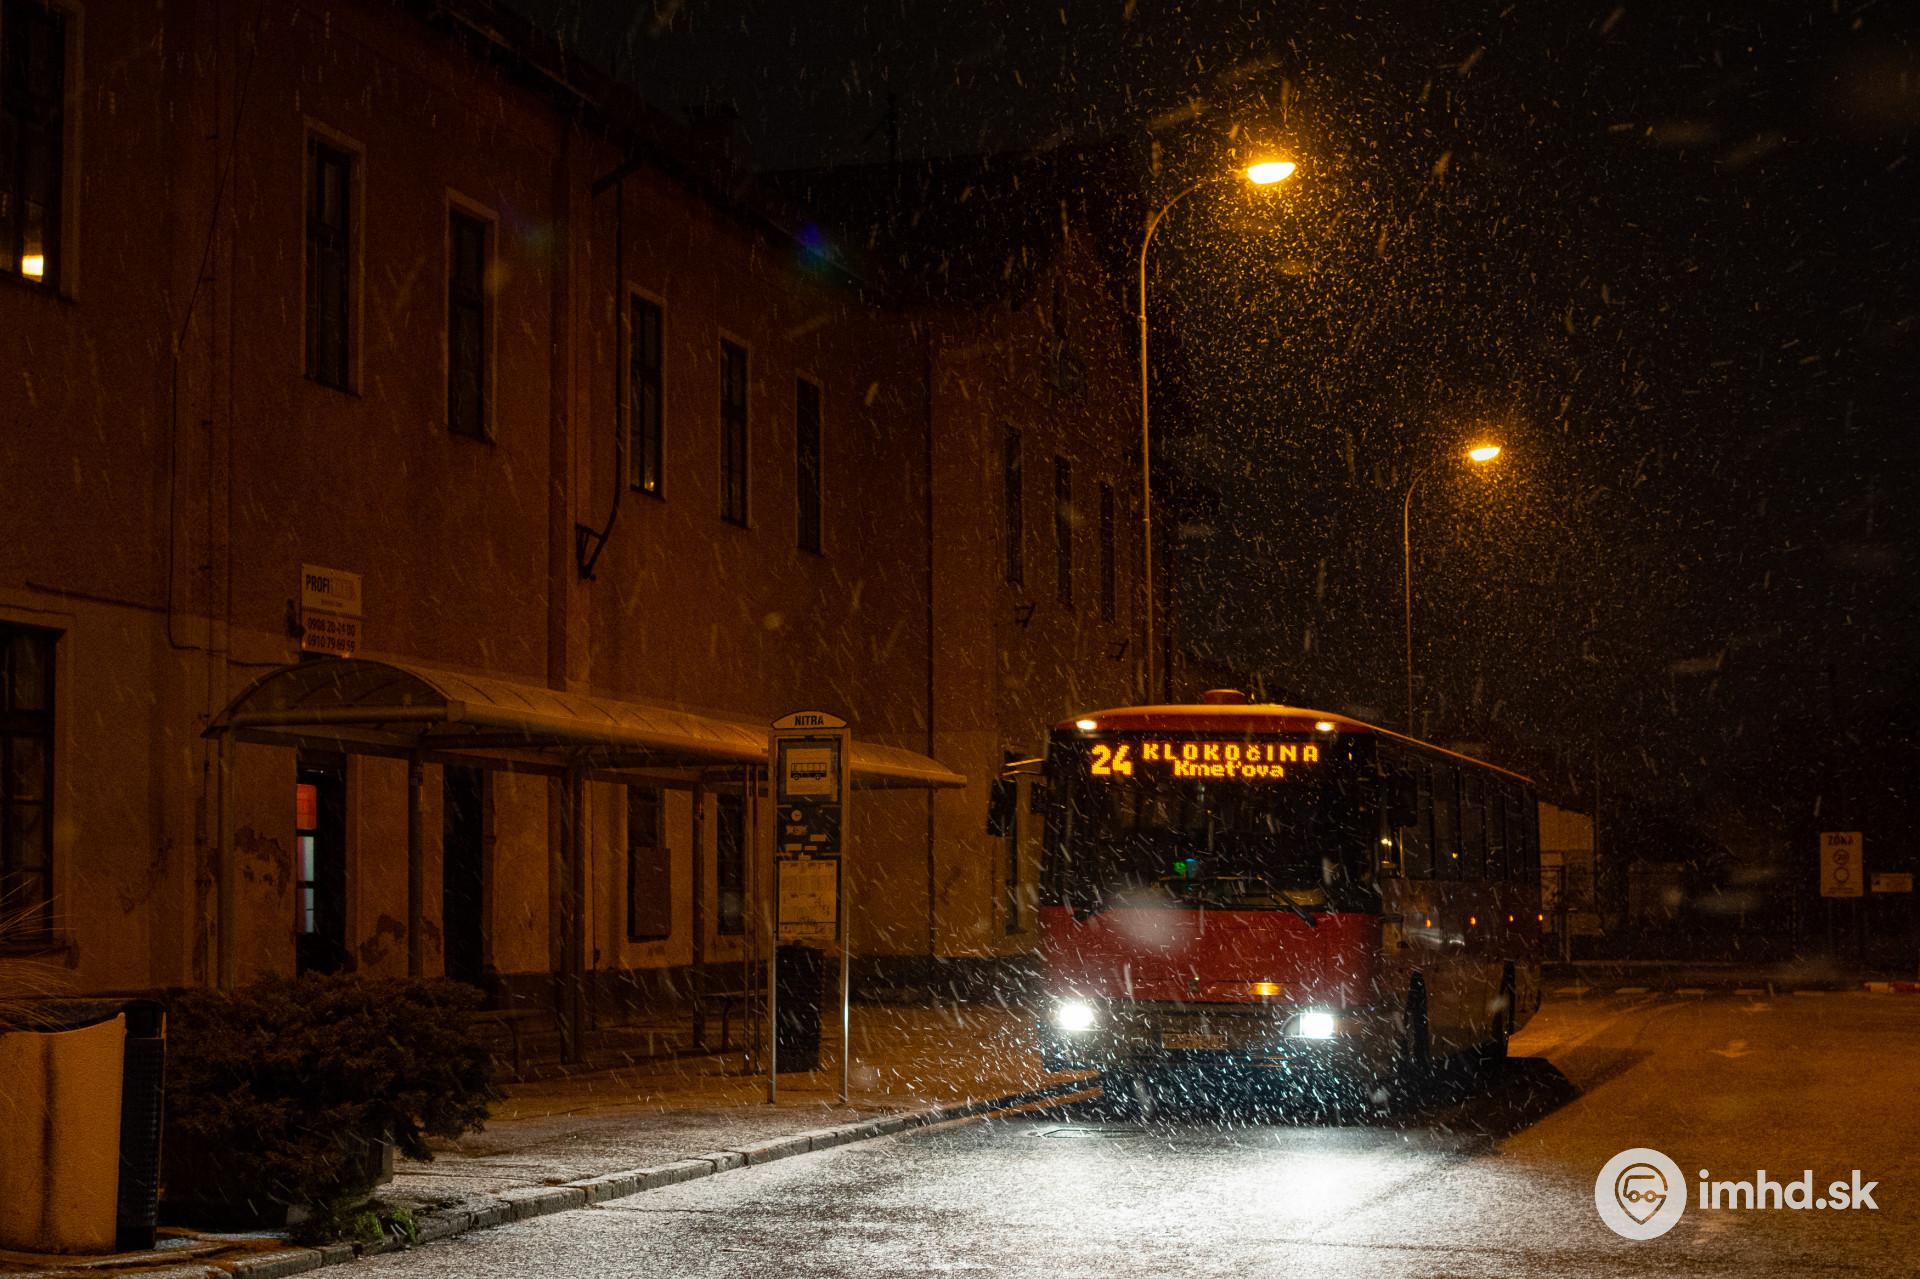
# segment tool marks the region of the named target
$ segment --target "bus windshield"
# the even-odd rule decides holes
[[[1063,809],[1051,852],[1056,864],[1055,891],[1078,910],[1102,910],[1125,906],[1169,906],[1245,910],[1293,910],[1326,907],[1349,895],[1355,870],[1371,863],[1362,827],[1367,816],[1360,786],[1350,779],[1328,776],[1282,782],[1177,778],[1165,774],[1095,777],[1067,756],[1057,777]]]

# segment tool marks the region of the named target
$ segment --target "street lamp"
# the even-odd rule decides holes
[[[1147,289],[1147,255],[1156,231],[1167,213],[1184,198],[1202,186],[1242,178],[1253,186],[1273,186],[1293,177],[1298,166],[1291,160],[1274,160],[1251,164],[1243,173],[1216,175],[1195,181],[1149,214],[1138,258],[1138,312],[1142,458],[1141,474],[1143,547],[1142,574],[1145,590],[1145,617],[1146,695],[1151,698],[1154,686],[1154,664],[1158,646],[1155,640],[1155,598],[1153,572],[1152,507],[1151,487]]]
[[[1405,633],[1406,729],[1409,736],[1416,734],[1414,695],[1411,598],[1410,512],[1412,495],[1419,482],[1437,463],[1430,462],[1415,472],[1408,484],[1403,500],[1403,594]],[[1468,461],[1482,465],[1492,462],[1502,454],[1500,445],[1484,443],[1466,449],[1465,456]]]

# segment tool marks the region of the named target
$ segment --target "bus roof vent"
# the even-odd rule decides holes
[[[1201,703],[1208,705],[1246,705],[1249,699],[1241,690],[1226,688],[1217,688],[1205,691],[1201,697]]]

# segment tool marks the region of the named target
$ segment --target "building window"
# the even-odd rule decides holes
[[[0,624],[0,919],[13,920],[20,936],[45,936],[52,931],[52,850],[54,633]]]
[[[747,351],[742,347],[724,340],[721,344],[721,394],[720,398],[722,519],[745,526],[748,518],[748,480]]]
[[[800,549],[817,553],[822,552],[822,517],[823,495],[821,395],[819,385],[801,377],[796,383],[795,434],[797,496],[797,543]]]
[[[737,936],[745,933],[745,898],[747,838],[744,795],[732,792],[721,792],[716,795],[717,816],[716,839],[716,883],[717,895],[716,932],[724,936]]]
[[[1024,490],[1022,468],[1022,436],[1018,429],[1008,426],[1004,431],[1003,474],[1005,545],[1005,578],[1010,585],[1024,584]]]
[[[308,196],[306,242],[306,373],[311,379],[341,389],[350,389],[350,332],[353,158],[345,152],[311,137],[308,142]]]
[[[489,322],[486,280],[489,252],[489,226],[483,220],[455,210],[449,214],[448,333],[448,425],[453,433],[478,439],[488,438],[488,395],[487,358]]]
[[[1061,606],[1071,609],[1074,603],[1073,569],[1074,565],[1073,542],[1072,465],[1070,459],[1056,456],[1054,464],[1054,477],[1057,591],[1058,602]]]
[[[666,940],[672,934],[672,888],[670,852],[661,836],[661,791],[655,786],[632,786],[628,787],[627,860],[627,936],[632,941]]]
[[[1099,512],[1100,594],[1100,611],[1103,621],[1113,621],[1117,613],[1117,550],[1115,493],[1111,485],[1103,483],[1100,487]]]
[[[648,299],[636,297],[630,301],[629,354],[629,482],[632,488],[657,497],[662,496],[663,322],[662,308]]]
[[[63,13],[43,2],[8,0],[0,11],[0,269],[27,280],[52,285],[58,282],[60,205],[63,177],[63,116],[66,19]]]

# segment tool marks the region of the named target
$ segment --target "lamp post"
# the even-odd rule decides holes
[[[1411,737],[1416,734],[1412,634],[1411,593],[1410,514],[1411,498],[1419,482],[1436,464],[1430,462],[1415,472],[1408,484],[1403,500],[1403,602],[1405,629],[1406,733]],[[1502,451],[1499,445],[1481,444],[1467,450],[1464,457],[1472,463],[1483,465],[1498,459]]]
[[[1155,636],[1155,590],[1154,586],[1150,442],[1147,283],[1147,255],[1157,229],[1167,213],[1184,198],[1202,186],[1239,177],[1256,186],[1270,186],[1284,181],[1296,173],[1296,163],[1283,160],[1255,163],[1239,175],[1216,175],[1193,182],[1148,215],[1138,259],[1138,311],[1140,400],[1142,456],[1141,479],[1143,547],[1142,554],[1142,575],[1145,592],[1145,694],[1149,699],[1153,696],[1155,658],[1158,648]]]

